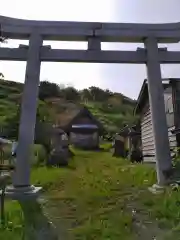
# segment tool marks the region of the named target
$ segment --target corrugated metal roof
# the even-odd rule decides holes
[[[137,101],[137,103],[134,109],[134,114],[138,114],[140,110],[144,104],[144,101],[148,100],[148,88],[147,79],[145,79],[142,85]],[[162,78],[162,83],[165,89],[172,81],[179,81],[179,79],[175,78],[164,78],[163,80]]]
[[[75,124],[77,125],[72,125],[72,128],[85,128],[94,129],[98,129],[98,126],[94,124]]]

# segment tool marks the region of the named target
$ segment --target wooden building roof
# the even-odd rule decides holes
[[[148,101],[149,97],[148,96],[148,86],[147,79],[145,79],[142,85],[137,101],[137,103],[134,109],[134,115],[139,114],[147,101]],[[176,81],[180,81],[180,79],[176,78],[169,78],[165,79],[162,79],[162,81],[164,89],[165,89],[169,86],[170,86],[172,82]]]
[[[100,131],[104,130],[104,128],[101,122],[91,113],[87,107],[83,106],[81,106],[78,110],[74,111],[71,114],[69,118],[70,119],[66,119],[66,123],[64,125],[60,125],[62,126],[60,127],[66,131],[69,131],[74,123],[75,123],[76,120],[82,117],[86,117],[90,118],[93,122],[94,125],[95,123]]]
[[[130,136],[140,135],[140,129],[138,123],[137,125],[129,126],[128,125],[121,129],[117,134],[123,136],[123,137]]]

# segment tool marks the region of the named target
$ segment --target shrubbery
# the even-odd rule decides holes
[[[35,144],[33,148],[32,155],[32,165],[35,166],[40,166],[44,165],[46,161],[48,156],[47,156],[45,148],[41,145],[39,144]]]
[[[47,155],[45,149],[42,145],[38,144],[35,144],[32,149],[31,158],[31,162],[32,166],[41,166],[45,164],[48,156]],[[11,149],[11,145],[7,145],[3,150],[4,150],[1,158],[3,158],[0,160],[12,160],[13,158],[12,159]]]
[[[62,86],[46,81],[41,81],[39,88],[39,99],[36,119],[35,136],[35,144],[40,144],[45,146],[48,153],[48,139],[44,139],[44,131],[42,131],[42,125],[64,124],[64,119],[71,119],[71,114],[73,117],[73,111],[78,110],[80,106],[85,105],[100,122],[102,123],[108,134],[107,139],[112,139],[114,134],[127,124],[135,124],[137,119],[133,114],[133,109],[136,102],[127,98],[120,93],[112,92],[108,90],[101,89],[93,86],[86,89],[80,90],[70,86]],[[9,81],[1,80],[0,83],[0,125],[4,132],[0,135],[7,138],[16,140],[18,137],[18,131],[20,115],[20,107],[23,84]],[[49,134],[45,134],[46,137],[50,135]],[[73,102],[73,104],[69,103]]]

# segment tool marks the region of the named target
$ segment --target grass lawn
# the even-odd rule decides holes
[[[65,239],[91,240],[104,240],[108,239],[112,240],[151,239],[161,240],[168,239],[180,239],[180,195],[179,191],[172,191],[169,187],[164,194],[154,195],[149,192],[147,188],[155,183],[156,175],[153,167],[140,164],[131,164],[126,160],[119,159],[111,157],[111,153],[105,152],[90,152],[76,151],[76,155],[69,168],[59,169],[47,169],[43,167],[32,170],[32,183],[35,185],[40,185],[44,187],[44,196],[48,201],[44,204],[44,208],[50,219],[54,224],[61,235],[61,231],[67,234]],[[11,239],[15,240],[22,239],[23,216],[20,208],[17,202],[6,201],[6,227],[0,230],[0,240],[6,240]]]

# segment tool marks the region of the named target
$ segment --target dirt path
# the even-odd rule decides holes
[[[48,219],[53,225],[55,229],[58,236],[58,240],[69,240],[71,239],[67,230],[67,225],[66,227],[64,221],[60,215],[59,217],[59,208],[61,208],[60,204],[59,204],[56,202],[49,201],[49,200],[48,196],[45,196],[45,195],[41,197],[40,201],[43,206],[43,211],[45,215],[46,215]]]
[[[158,227],[158,223],[155,221],[150,220],[150,218],[145,212],[145,211],[138,209],[134,206],[135,204],[133,203],[132,205],[131,203],[127,205],[128,212],[129,211],[131,211],[133,216],[133,230],[136,232],[137,236],[137,240],[145,240],[143,239],[150,240],[164,240],[165,235],[165,231],[161,229]]]
[[[152,221],[146,212],[142,209],[137,209],[137,207],[135,207],[135,203],[134,202],[132,203],[128,203],[126,206],[126,211],[131,212],[133,216],[133,230],[136,234],[136,239],[132,239],[135,240],[170,240],[175,239],[171,232],[167,230],[159,228],[158,223],[156,220]],[[58,200],[54,202],[48,201],[44,204],[44,208],[47,215],[50,220],[56,228],[57,231],[59,235],[59,239],[68,240],[72,240],[73,238],[68,229],[72,228],[71,227],[68,222],[67,219],[65,220],[61,218],[63,217],[58,215],[60,211],[59,209],[62,207]],[[178,237],[177,235],[176,240],[180,239],[179,235]],[[45,200],[48,200],[47,196]]]

